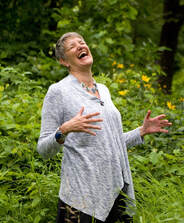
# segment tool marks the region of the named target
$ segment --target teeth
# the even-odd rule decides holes
[[[83,52],[80,53],[78,57],[81,58],[84,54],[84,56],[88,54],[87,53],[83,51]]]

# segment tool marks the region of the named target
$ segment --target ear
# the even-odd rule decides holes
[[[61,58],[59,61],[61,65],[63,65],[68,68],[69,66],[69,65],[66,61]]]

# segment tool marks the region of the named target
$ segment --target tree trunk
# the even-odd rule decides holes
[[[171,89],[173,76],[174,72],[174,61],[175,55],[177,48],[178,38],[179,32],[184,21],[184,6],[180,6],[179,4],[179,0],[164,0],[164,9],[163,14],[165,22],[162,28],[160,42],[160,46],[164,46],[170,49],[164,50],[161,54],[159,63],[163,71],[164,71],[166,75],[161,75],[159,79],[159,82],[161,86],[165,93],[171,93]]]

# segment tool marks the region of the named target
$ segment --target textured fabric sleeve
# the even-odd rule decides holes
[[[124,133],[123,134],[124,139],[127,147],[129,147],[136,146],[136,145],[144,143],[144,142],[140,134],[140,127],[137,128],[131,131]]]
[[[58,100],[58,96],[62,93],[59,94],[55,88],[53,86],[55,85],[52,85],[49,89],[44,99],[42,110],[41,119],[41,130],[40,135],[37,146],[37,150],[42,157],[46,159],[50,158],[60,151],[61,147],[61,145],[56,142],[55,135],[57,129],[63,122],[63,117],[62,100],[61,96]]]

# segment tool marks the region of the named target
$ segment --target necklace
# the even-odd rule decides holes
[[[91,88],[87,86],[82,82],[81,81],[81,85],[87,92],[91,92],[95,94],[98,90],[97,85],[94,81],[93,83],[93,86],[95,86]]]

